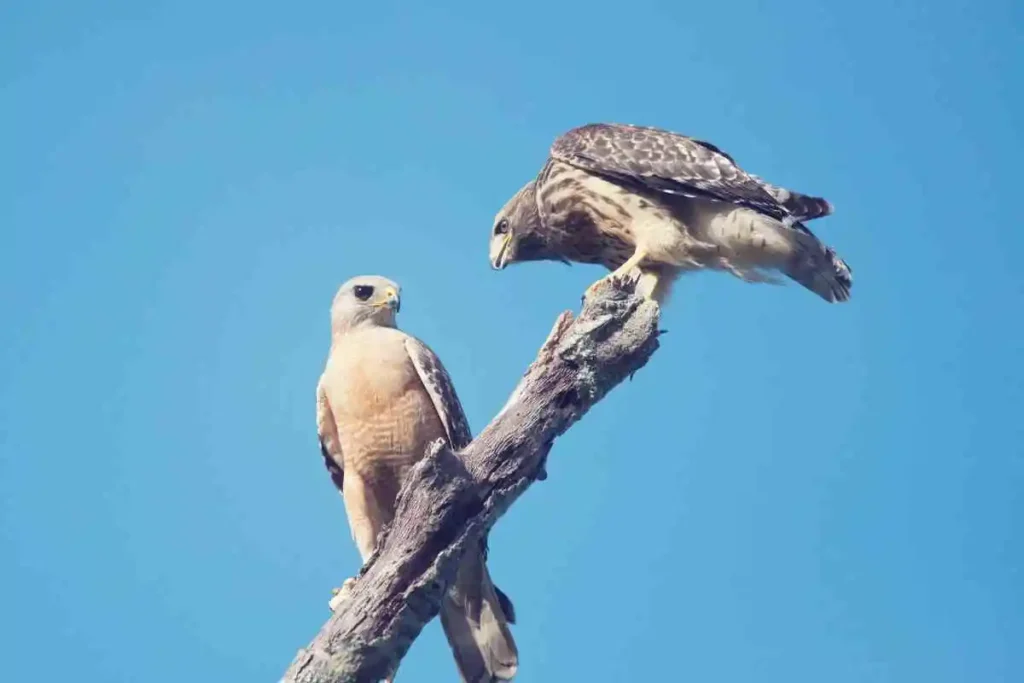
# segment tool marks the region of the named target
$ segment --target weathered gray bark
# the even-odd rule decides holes
[[[412,469],[400,492],[396,517],[378,549],[367,561],[338,611],[325,624],[309,646],[300,650],[283,678],[283,683],[375,683],[394,669],[427,622],[438,614],[442,597],[453,580],[463,551],[475,544],[533,481],[544,476],[544,463],[553,442],[611,389],[644,365],[657,347],[659,306],[633,296],[630,285],[604,283],[586,301],[578,318],[565,311],[503,409],[458,456],[438,441],[423,460]]]

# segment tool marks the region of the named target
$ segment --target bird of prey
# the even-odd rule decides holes
[[[499,270],[512,263],[540,260],[602,264],[613,272],[605,277],[638,276],[638,290],[647,297],[664,302],[676,278],[685,271],[708,269],[727,271],[749,282],[780,282],[772,273],[780,272],[832,303],[848,300],[852,283],[852,269],[805,226],[803,222],[832,213],[830,202],[775,186],[743,170],[733,158],[712,144],[663,129],[623,124],[597,123],[575,128],[557,138],[539,175],[520,189],[495,216],[489,250],[492,267]]]
[[[393,517],[404,476],[435,439],[442,438],[456,451],[471,442],[470,429],[450,377],[434,352],[418,339],[396,328],[396,316],[400,307],[400,287],[379,275],[354,277],[339,288],[331,308],[331,348],[317,388],[317,423],[322,455],[335,485],[342,493],[352,535],[364,563],[373,551],[380,531]],[[455,657],[463,682],[476,683],[510,680],[518,668],[518,652],[508,626],[516,620],[510,600],[492,584],[486,565],[486,538],[477,549],[466,552],[455,581],[441,605],[441,623]]]

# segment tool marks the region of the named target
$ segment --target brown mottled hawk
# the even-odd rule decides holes
[[[470,428],[448,373],[432,350],[418,339],[395,328],[400,305],[400,286],[380,276],[359,276],[345,283],[336,294],[331,310],[332,334],[330,353],[317,388],[317,422],[321,450],[334,483],[342,493],[352,534],[364,563],[373,551],[382,528],[394,518],[397,494],[410,467],[424,455],[429,444],[441,437],[456,451],[471,442]],[[486,538],[478,549],[465,554],[455,582],[442,602],[441,624],[454,654],[463,682],[486,683],[511,679],[518,668],[518,652],[508,626],[515,619],[511,601],[493,585],[486,566]],[[344,589],[332,602],[332,610],[344,599]]]
[[[496,216],[490,243],[490,260],[495,270],[522,261],[555,260],[602,264],[612,271],[608,278],[639,272],[638,288],[644,295],[663,302],[678,275],[688,270],[709,269],[727,271],[749,282],[779,282],[771,273],[779,271],[830,302],[847,301],[852,283],[852,269],[802,223],[832,213],[830,202],[774,186],[743,170],[728,154],[711,144],[662,129],[621,124],[592,124],[573,129],[556,139],[541,172],[514,195]]]

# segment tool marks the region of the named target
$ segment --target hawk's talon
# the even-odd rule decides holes
[[[612,283],[621,288],[636,284],[639,279],[639,275],[634,275],[626,272],[625,274],[613,275],[609,278]]]
[[[593,295],[597,289],[604,283],[608,282],[614,287],[621,289],[627,288],[631,286],[635,289],[639,283],[642,273],[629,270],[621,272],[617,270],[608,274],[594,282],[589,286],[582,296],[581,301],[585,304],[587,298]]]

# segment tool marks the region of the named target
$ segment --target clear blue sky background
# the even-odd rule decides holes
[[[4,680],[128,681],[274,681],[326,617],[330,589],[359,568],[341,503],[320,463],[314,427],[314,388],[328,345],[328,306],[338,284],[356,273],[385,273],[405,287],[401,326],[430,343],[449,366],[475,431],[499,409],[561,310],[574,307],[599,268],[546,264],[490,272],[485,250],[493,213],[540,167],[552,138],[575,124],[611,120],[663,126],[715,141],[768,180],[832,199],[838,211],[813,226],[856,270],[852,303],[831,307],[799,287],[750,286],[720,274],[687,277],[663,315],[668,334],[652,363],[556,444],[547,481],[532,488],[494,530],[491,571],[518,605],[522,681],[990,682],[1023,680],[1024,360],[1020,220],[1024,61],[1020,2],[868,2],[466,4],[440,9],[387,4],[203,2],[5,3],[0,12],[0,668]],[[454,681],[454,667],[436,622],[428,627],[403,664],[404,681]]]

